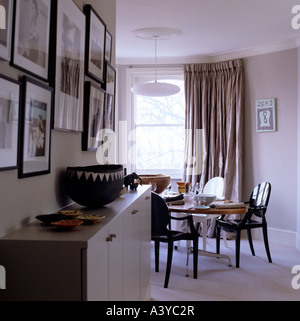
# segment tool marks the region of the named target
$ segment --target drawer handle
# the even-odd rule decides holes
[[[132,215],[134,215],[138,214],[138,210],[133,210],[132,213]]]
[[[145,200],[149,200],[150,198],[150,196],[146,196],[145,199]]]
[[[116,238],[116,234],[110,234],[110,236],[106,238],[106,242],[112,242],[114,237],[115,238]]]

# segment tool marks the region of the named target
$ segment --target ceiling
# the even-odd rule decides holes
[[[242,55],[248,52],[254,52],[274,51],[299,46],[300,30],[294,30],[291,24],[292,18],[296,15],[291,13],[294,5],[300,4],[300,0],[116,0],[117,4],[116,51],[117,64],[154,64],[155,45],[153,40],[142,40],[135,37],[132,31],[137,29],[158,27],[180,29],[183,35],[175,39],[157,41],[158,64],[184,63],[200,62],[226,56]]]

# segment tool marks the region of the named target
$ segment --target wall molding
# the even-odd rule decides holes
[[[280,229],[276,228],[268,228],[268,238],[270,243],[278,243],[282,245],[288,245],[286,246],[296,247],[299,252],[300,252],[300,236],[297,232],[293,231]],[[263,241],[263,237],[261,229],[254,229],[253,232],[253,239],[259,240]]]
[[[239,50],[230,51],[216,54],[208,55],[182,56],[184,57],[159,57],[159,65],[169,65],[171,64],[178,65],[197,63],[211,63],[235,59],[267,54],[275,52],[298,48],[300,47],[300,35],[299,37],[280,42],[271,43],[263,45],[239,49]],[[146,58],[148,57],[140,58],[129,58],[131,57],[124,58],[116,57],[117,65],[153,65],[153,58]]]
[[[296,233],[296,248],[300,253],[300,233]]]

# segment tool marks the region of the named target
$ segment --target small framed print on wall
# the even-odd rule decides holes
[[[91,5],[86,5],[84,9],[86,16],[86,74],[96,80],[102,83],[104,82],[105,54],[105,44],[106,26],[104,22],[101,18],[96,12]]]
[[[8,0],[1,0],[0,3],[2,10],[3,15],[6,19],[0,19],[0,58],[2,58],[5,60],[10,61],[11,45],[12,29],[13,11],[13,7],[14,1]]]
[[[105,91],[100,87],[96,85],[91,82],[85,82],[84,119],[84,131],[82,137],[82,151],[95,151],[102,145],[103,141],[104,119],[105,93]]]
[[[15,169],[18,167],[18,158],[19,136],[19,120],[20,100],[20,96],[21,84],[16,81],[1,75],[0,76],[0,170],[4,170]]]
[[[43,80],[48,81],[49,77],[48,69],[49,65],[50,33],[51,11],[51,0],[17,0],[15,3],[15,12],[12,54],[12,65],[33,75]]]
[[[105,51],[105,59],[110,62],[111,62],[112,52],[112,36],[109,31],[106,30],[106,34]]]
[[[268,98],[266,99],[260,99],[256,100],[256,132],[269,132],[276,131],[277,129],[276,111],[277,107],[277,99],[275,98]]]
[[[54,19],[56,23],[56,52],[54,55],[56,58],[56,75],[51,77],[53,87],[55,87],[55,102],[54,125],[54,129],[79,132],[83,132],[83,110],[84,88],[84,72],[85,50],[85,16],[78,6],[72,0],[66,1],[55,0],[53,4]]]
[[[53,89],[33,79],[24,76],[23,79],[22,109],[21,118],[21,134],[20,155],[19,178],[41,175],[50,173],[51,131],[52,113],[53,99]]]
[[[107,61],[106,64],[106,98],[104,114],[104,124],[105,130],[106,132],[111,131],[115,131],[115,103],[116,81],[116,71],[114,67]]]

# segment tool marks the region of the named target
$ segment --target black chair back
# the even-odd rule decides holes
[[[152,235],[165,234],[167,234],[168,228],[167,228],[170,223],[170,219],[169,212],[167,205],[163,199],[162,197],[161,197],[157,194],[153,192],[151,193],[151,197],[152,209],[151,207],[152,215],[151,214],[152,222]]]
[[[271,184],[267,182],[263,182],[256,186],[253,190],[251,194],[249,202],[250,206],[250,211],[255,215],[259,217],[263,217],[267,209],[267,208],[269,201],[271,190]]]

